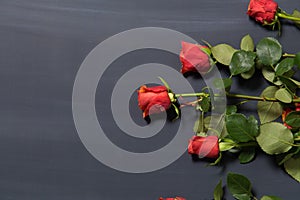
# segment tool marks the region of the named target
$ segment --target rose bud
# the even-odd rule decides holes
[[[197,72],[201,74],[205,74],[209,71],[211,67],[210,58],[209,54],[210,50],[207,46],[202,46],[197,44],[193,44],[182,41],[182,48],[180,54],[180,60],[182,64],[181,73],[184,74],[188,72]]]
[[[180,114],[180,110],[179,108],[180,106],[174,94],[168,90],[168,88],[164,86],[160,86],[148,87],[144,85],[143,84],[138,91],[138,104],[140,108],[143,112],[143,118],[150,124],[150,120],[149,115],[162,112],[167,111],[167,117],[169,120],[173,120],[178,118]]]
[[[164,198],[160,197],[159,200],[186,200],[186,199],[182,197],[168,198]]]
[[[248,9],[247,14],[251,17],[255,19],[256,21],[261,23],[262,24],[266,24],[271,23],[275,20],[275,16],[278,8],[278,4],[272,0],[250,0],[250,2],[248,6]]]
[[[291,112],[293,111],[289,108],[285,108],[282,113],[282,120],[284,123],[284,127],[285,125],[288,129],[292,129],[292,127],[288,125],[285,121],[287,115]]]
[[[194,136],[190,139],[188,147],[188,153],[198,155],[201,159],[202,157],[211,158],[217,158],[219,155],[219,144],[218,137],[216,136],[208,136],[204,137],[198,136]]]

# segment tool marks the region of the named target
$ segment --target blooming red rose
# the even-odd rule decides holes
[[[168,198],[164,198],[160,197],[159,200],[186,200],[186,199],[182,197]]]
[[[164,111],[168,109],[171,105],[171,101],[169,97],[168,90],[165,86],[160,86],[148,87],[144,85],[143,84],[138,91],[138,104],[140,108],[143,112],[143,116],[144,118],[148,116],[150,114],[159,113]]]
[[[204,137],[198,136],[194,136],[190,139],[188,147],[188,152],[191,154],[195,154],[200,156],[198,157],[217,158],[219,155],[219,146],[218,137],[216,136],[208,136]]]
[[[275,14],[276,14],[278,8],[278,4],[272,0],[250,0],[247,13],[249,16],[253,18],[257,21],[263,24],[266,22],[269,23],[273,22],[275,18]]]
[[[209,48],[208,47],[195,44],[193,44],[182,41],[182,48],[180,54],[180,60],[182,64],[181,73],[183,74],[189,72],[198,72],[202,74],[204,74],[208,72],[211,66],[210,61],[210,59],[209,55],[203,50],[209,50]]]

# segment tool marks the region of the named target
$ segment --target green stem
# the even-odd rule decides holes
[[[233,94],[227,93],[227,97],[236,98],[251,100],[262,101],[278,102],[280,102],[279,100],[275,98],[265,97],[249,96],[249,95]],[[296,98],[298,99],[294,99],[291,101],[295,103],[300,102],[300,98]]]
[[[220,135],[220,132],[215,129],[211,128],[208,127],[207,129],[217,134],[218,135]]]
[[[242,143],[235,144],[235,147],[241,148],[242,147],[256,147],[258,145],[257,142],[253,141],[252,142]]]
[[[263,101],[276,102],[280,102],[279,100],[275,98],[265,97],[252,96],[248,95],[236,94],[227,93],[226,96],[230,98],[244,99],[248,100]],[[209,94],[205,93],[188,93],[184,94],[175,94],[176,97],[209,97]],[[300,98],[297,98],[292,100],[293,103],[300,103]]]
[[[295,54],[291,54],[285,53],[281,56],[284,57],[295,58],[297,56]]]
[[[205,93],[186,93],[184,94],[175,94],[175,97],[178,97],[176,98],[181,97],[209,97],[209,94]]]
[[[277,13],[277,16],[282,18],[291,20],[296,21],[300,21],[300,18],[296,17],[293,16],[285,13]]]
[[[298,136],[293,139],[296,141],[300,141],[300,136]]]
[[[236,104],[236,106],[238,106],[246,103],[250,101],[249,100],[246,100],[242,101]]]
[[[259,200],[254,196],[252,196],[253,200]]]
[[[204,112],[201,112],[201,125],[202,123],[201,128],[201,132],[204,132]]]

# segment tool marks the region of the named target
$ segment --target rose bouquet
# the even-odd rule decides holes
[[[180,117],[182,109],[186,106],[193,106],[200,114],[193,128],[195,135],[187,143],[188,153],[199,158],[205,158],[212,161],[211,165],[216,165],[222,163],[222,157],[226,152],[236,154],[241,164],[249,163],[254,160],[258,150],[274,157],[277,165],[283,168],[291,177],[300,183],[300,100],[299,93],[300,83],[295,76],[300,70],[300,52],[295,54],[283,53],[282,47],[277,39],[270,37],[263,38],[255,45],[250,35],[246,35],[241,40],[239,49],[235,48],[228,44],[218,44],[213,46],[207,42],[203,45],[187,43],[183,41],[179,58],[182,65],[180,71],[185,77],[195,74],[199,74],[203,77],[208,76],[218,67],[227,68],[230,77],[217,78],[213,81],[213,85],[208,85],[198,92],[185,94],[175,93],[164,79],[159,77],[164,85],[149,87],[142,85],[138,91],[138,104],[143,113],[144,118],[149,124],[151,115],[166,111],[168,119],[172,121]],[[274,30],[277,26],[281,30],[281,20],[289,20],[300,28],[300,12],[296,10],[289,14],[282,10],[274,0],[250,0],[247,13],[253,19],[264,26],[269,26]],[[245,94],[237,94],[231,91],[234,77],[239,76],[246,80],[250,79],[259,72],[269,84],[258,97]],[[247,178],[239,174],[229,173],[227,177],[227,183],[230,193],[237,199],[257,199],[251,191],[251,183]],[[257,119],[254,115],[246,116],[239,106],[250,101],[257,101]],[[224,197],[221,179],[214,191],[214,200],[220,200]],[[223,103],[227,99],[235,99],[235,103],[221,107],[217,105]],[[274,196],[263,196],[260,200],[276,200],[281,199]],[[188,102],[181,102],[184,97],[196,97],[196,101]],[[173,198],[161,198],[158,200],[186,200],[182,196]]]
[[[197,72],[204,76],[209,75],[217,62],[220,67],[228,66],[230,77],[214,80],[214,86],[221,91],[224,90],[226,97],[241,100],[235,105],[228,105],[215,123],[211,113],[215,109],[211,102],[217,102],[221,95],[209,92],[211,88],[203,88],[200,93],[184,94],[178,94],[173,92],[168,84],[161,78],[164,85],[151,87],[141,86],[138,92],[139,106],[143,112],[143,116],[149,123],[151,114],[167,111],[169,119],[174,120],[180,116],[180,109],[187,105],[194,106],[196,110],[200,112],[200,117],[195,123],[194,129],[195,135],[190,140],[187,147],[189,153],[200,157],[214,159],[213,165],[218,164],[221,160],[223,154],[228,151],[237,154],[241,164],[250,162],[255,158],[256,152],[260,149],[267,154],[275,156],[279,166],[283,166],[286,172],[296,180],[300,182],[300,99],[297,95],[298,88],[300,88],[300,82],[293,77],[300,67],[300,53],[294,54],[283,53],[281,44],[274,38],[268,37],[261,39],[255,46],[251,37],[247,35],[241,39],[240,49],[236,49],[228,44],[220,44],[213,46],[207,43],[207,46],[182,42],[182,49],[180,53],[180,60],[182,64],[181,73],[187,76]],[[232,80],[236,76],[240,76],[246,80],[251,78],[257,70],[271,84],[261,92],[261,96],[252,96],[244,94],[236,94],[230,91]],[[257,112],[260,119],[256,119],[253,115],[247,116],[238,112],[239,106],[249,101],[257,101]],[[197,97],[196,101],[179,105],[178,98],[183,98],[189,96]],[[218,122],[219,131],[210,125]]]

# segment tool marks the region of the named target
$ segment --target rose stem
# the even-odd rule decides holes
[[[264,101],[279,102],[280,102],[279,100],[275,98],[265,97],[249,96],[249,95],[233,94],[227,93],[226,95],[228,96],[226,97],[237,98],[245,99],[249,100]],[[300,102],[300,98],[296,98],[298,99],[292,99],[292,102],[297,103],[295,102]]]
[[[258,146],[257,142],[253,141],[254,142],[242,143],[234,144],[234,146],[239,148],[244,147],[254,147]]]
[[[205,93],[186,93],[184,94],[175,94],[175,97],[178,97],[176,98],[181,97],[209,97],[209,94]]]
[[[279,102],[280,102],[279,100],[275,98],[265,97],[252,96],[239,94],[233,94],[227,93],[226,96],[230,98],[246,99],[249,100],[262,101]],[[206,93],[187,93],[185,94],[175,94],[176,97],[200,97],[202,96],[207,97],[210,95]],[[296,98],[298,99],[292,99],[292,102],[297,103],[299,103],[300,102],[300,98]]]
[[[287,14],[281,13],[277,13],[277,16],[283,18],[295,21],[300,21],[300,18],[292,16]]]
[[[300,136],[298,136],[293,139],[296,141],[300,141]]]
[[[297,56],[295,54],[291,54],[285,53],[281,56],[284,57],[295,58]]]

